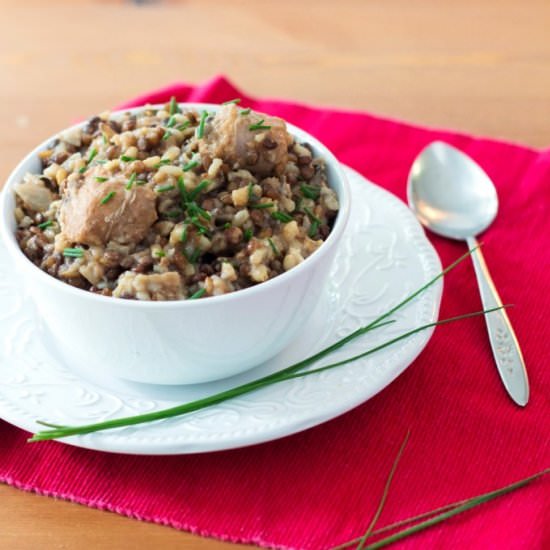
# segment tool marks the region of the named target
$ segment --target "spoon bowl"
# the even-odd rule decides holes
[[[485,171],[462,152],[442,142],[436,141],[425,148],[414,161],[410,172],[408,186],[408,202],[422,224],[436,233],[449,238],[462,240],[481,234],[494,220],[498,211],[498,198],[495,187]]]

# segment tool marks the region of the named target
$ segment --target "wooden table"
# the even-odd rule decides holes
[[[3,122],[0,134],[0,182],[27,150],[78,117],[94,114],[144,91],[178,79],[197,83],[218,73],[228,74],[238,85],[252,94],[296,99],[307,102],[362,109],[433,126],[449,127],[544,147],[550,144],[550,1],[489,0],[465,1],[415,0],[279,0],[271,2],[258,0],[127,2],[79,0],[51,1],[0,1],[0,118]],[[0,485],[0,547],[24,549],[77,548],[173,548],[222,549],[229,545],[79,506],[29,494]]]

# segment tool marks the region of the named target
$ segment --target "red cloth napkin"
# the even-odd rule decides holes
[[[408,168],[421,148],[434,139],[443,139],[463,149],[484,167],[499,189],[501,213],[483,239],[485,256],[504,301],[518,304],[510,314],[523,349],[531,381],[531,401],[525,409],[517,408],[504,393],[494,365],[482,318],[438,329],[424,353],[398,380],[374,398],[346,415],[303,433],[270,443],[232,451],[191,456],[149,457],[115,455],[72,448],[56,442],[27,445],[27,434],[0,421],[0,481],[44,494],[218,538],[283,548],[324,549],[362,534],[373,515],[392,462],[408,428],[411,435],[378,526],[496,488],[550,466],[550,365],[548,361],[550,297],[550,154],[515,145],[411,126],[361,113],[314,108],[287,102],[249,98],[223,78],[216,78],[198,87],[177,83],[129,102],[125,106],[167,101],[173,94],[181,101],[219,102],[241,96],[242,105],[280,116],[308,130],[332,149],[339,159],[403,199]],[[550,546],[550,483],[545,479],[402,542],[398,548],[536,549]],[[472,267],[466,263],[447,277],[441,317],[481,309]],[[465,251],[465,245],[431,237],[445,265]]]

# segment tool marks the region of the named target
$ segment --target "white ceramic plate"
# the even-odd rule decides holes
[[[85,424],[167,408],[232,387],[282,368],[311,355],[380,315],[442,270],[438,257],[412,213],[395,197],[348,168],[346,172],[352,189],[352,208],[349,226],[331,273],[326,291],[311,320],[292,344],[274,359],[244,374],[218,382],[189,386],[152,386],[97,376],[86,370],[86,365],[66,365],[53,345],[10,264],[4,249],[0,245],[0,418],[33,433],[37,428],[36,420],[73,425]],[[184,416],[131,427],[67,438],[61,441],[74,445],[104,451],[138,454],[184,454],[229,449],[268,441],[301,431],[335,417],[366,401],[393,381],[417,357],[429,340],[432,331],[425,331],[371,356],[326,372],[277,384],[208,409]],[[348,357],[422,324],[436,320],[443,286],[439,283],[394,316],[395,323],[376,330],[347,345],[323,363]]]

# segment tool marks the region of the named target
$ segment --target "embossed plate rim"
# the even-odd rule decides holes
[[[131,454],[183,454],[225,450],[269,441],[299,432],[322,423],[347,412],[369,399],[388,385],[408,367],[420,353],[428,342],[433,331],[426,331],[399,345],[390,359],[386,359],[375,367],[381,371],[382,378],[373,385],[362,386],[363,378],[359,379],[361,383],[353,384],[345,402],[318,404],[298,413],[288,414],[271,422],[214,433],[194,433],[192,438],[188,433],[178,436],[162,434],[163,426],[178,425],[183,426],[206,411],[200,411],[194,414],[134,428],[121,429],[63,439],[63,443],[91,449]],[[422,265],[426,279],[436,275],[441,269],[439,258],[416,219],[403,202],[390,193],[370,182],[354,170],[344,166],[345,171],[350,180],[352,190],[358,186],[369,186],[363,190],[390,209],[399,220]],[[0,417],[27,431],[36,429],[35,420],[39,418],[5,398],[0,390]],[[420,322],[429,322],[437,318],[442,290],[442,283],[434,286],[431,290],[418,300],[417,307],[421,315]],[[259,392],[241,397],[219,411],[213,408],[211,414],[226,414],[257,400],[259,395],[275,391],[267,388]],[[322,385],[322,378],[315,382],[316,377],[294,380],[296,384],[307,382],[315,391],[315,384]],[[353,375],[355,363],[342,368]]]

